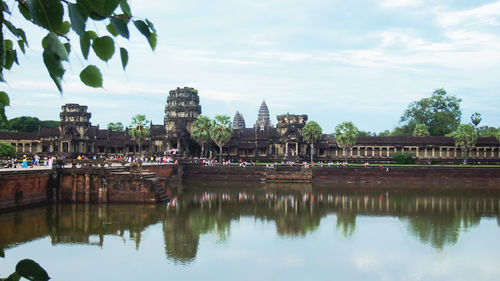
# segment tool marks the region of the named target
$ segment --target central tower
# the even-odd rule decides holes
[[[269,111],[265,101],[263,101],[259,109],[258,116],[258,118],[255,125],[254,124],[254,129],[257,131],[263,132],[264,131],[268,131],[268,129],[272,128],[272,124],[270,120]]]
[[[190,137],[192,130],[192,125],[201,113],[201,108],[199,101],[198,91],[196,89],[187,87],[179,88],[170,91],[167,100],[167,104],[165,108],[165,115],[164,122],[167,138],[167,149],[177,148],[179,152],[185,151],[189,153],[190,147],[194,144]]]

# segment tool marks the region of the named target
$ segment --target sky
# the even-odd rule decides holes
[[[131,37],[129,41],[119,38],[118,45],[128,49],[130,60],[126,71],[122,70],[119,52],[107,63],[99,62],[93,53],[87,63],[81,54],[78,38],[70,37],[73,48],[64,78],[62,96],[58,91],[43,65],[41,41],[46,31],[24,22],[16,8],[10,20],[27,31],[30,47],[25,55],[19,54],[20,65],[5,74],[8,84],[0,84],[0,89],[9,93],[12,105],[6,110],[8,118],[26,115],[35,116],[43,120],[58,120],[61,104],[77,103],[88,105],[92,123],[104,127],[110,122],[121,122],[127,126],[135,114],[143,114],[155,124],[162,124],[168,92],[178,87],[194,87],[199,91],[202,114],[212,118],[218,114],[235,115],[236,111],[242,113],[248,128],[255,124],[259,107],[263,100],[267,102],[272,122],[276,125],[276,115],[285,113],[304,114],[321,125],[324,133],[331,133],[340,122],[351,121],[361,130],[379,132],[398,126],[400,117],[411,102],[430,96],[435,89],[440,88],[462,99],[462,123],[468,123],[473,112],[482,114],[482,125],[500,127],[500,1],[402,0],[338,0],[213,0],[209,1],[187,0],[129,0],[135,19],[147,18],[154,23],[158,34],[158,46],[153,53],[146,40],[130,23]],[[97,64],[105,77],[103,90],[85,87],[79,80],[79,72],[89,64]],[[86,26],[106,36],[105,22],[94,22]]]

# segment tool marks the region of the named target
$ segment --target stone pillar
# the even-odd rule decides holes
[[[85,194],[84,192],[85,196],[85,201],[83,202],[88,203],[90,202],[90,175],[86,173],[84,176],[85,182],[84,186]]]
[[[374,154],[374,147],[371,147],[372,153],[372,157],[376,156]]]
[[[483,150],[484,158],[487,158],[487,148],[485,147],[483,147]]]
[[[445,157],[449,158],[450,156],[449,152],[449,148],[447,146],[446,150],[447,156]]]
[[[427,158],[427,150],[429,149],[425,148],[424,149],[424,158]]]
[[[364,147],[364,156],[367,157],[367,147]]]
[[[457,157],[457,149],[458,148],[454,147],[453,158],[456,159]]]
[[[416,147],[416,158],[420,158],[419,155],[419,147]]]
[[[298,141],[295,146],[295,154],[298,155],[298,150],[299,146],[298,145]]]
[[[433,146],[432,151],[432,158],[435,158],[435,149]]]
[[[285,147],[285,156],[288,156],[289,146],[288,147],[288,142],[286,142]]]

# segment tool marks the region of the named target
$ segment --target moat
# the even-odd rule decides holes
[[[499,192],[476,191],[465,192],[442,189],[431,192],[425,187],[408,190],[386,189],[379,185],[367,185],[362,190],[339,184],[318,186],[309,184],[211,183],[188,183],[172,196],[171,204],[57,204],[0,214],[0,248],[5,248],[6,258],[0,264],[0,276],[5,276],[12,271],[18,261],[24,258],[34,258],[48,271],[53,280],[334,280],[499,280],[500,274],[500,197]]]

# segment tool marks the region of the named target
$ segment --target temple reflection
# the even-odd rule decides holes
[[[69,243],[92,245],[103,247],[107,236],[117,236],[132,242],[139,249],[142,235],[148,226],[162,223],[166,257],[173,262],[186,264],[195,260],[202,235],[212,234],[219,242],[224,243],[231,233],[231,222],[236,221],[243,217],[250,217],[275,224],[277,234],[281,237],[303,237],[315,231],[320,225],[322,218],[333,219],[336,231],[348,238],[356,233],[357,220],[358,216],[387,216],[399,218],[410,234],[423,243],[439,250],[446,246],[456,244],[461,234],[478,226],[482,218],[496,218],[500,227],[500,196],[454,193],[427,194],[420,192],[395,192],[365,189],[359,190],[301,185],[266,184],[253,186],[214,185],[186,186],[177,193],[170,205],[90,204],[66,204],[42,207],[10,213],[0,214],[0,248],[7,248],[36,239],[48,237],[53,245]]]

